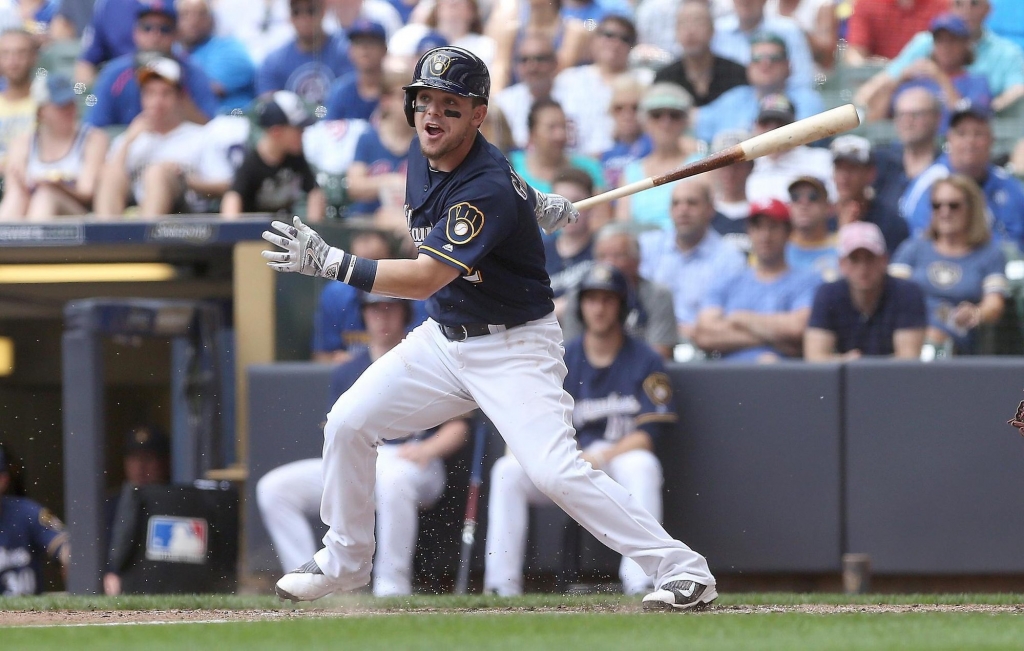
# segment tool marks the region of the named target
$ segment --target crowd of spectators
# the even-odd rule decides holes
[[[715,357],[798,357],[816,286],[844,280],[865,254],[838,248],[836,231],[850,224],[872,223],[881,231],[886,249],[866,252],[910,267],[929,299],[927,342],[952,342],[958,352],[977,351],[976,339],[960,332],[1002,318],[989,295],[1009,295],[999,263],[1016,257],[1024,240],[1024,188],[1013,172],[1024,169],[1024,147],[1013,135],[1024,106],[1024,36],[1013,0],[269,0],[51,0],[36,3],[0,2],[0,164],[4,188],[0,221],[47,221],[69,214],[113,221],[210,212],[230,219],[250,213],[304,214],[310,221],[344,220],[394,236],[396,254],[411,254],[404,236],[404,162],[413,133],[404,119],[402,87],[421,53],[440,44],[466,47],[488,63],[493,91],[483,134],[504,149],[514,170],[534,187],[579,198],[668,171],[754,136],[852,99],[867,122],[861,132],[718,170],[698,182],[662,186],[591,210],[579,224],[546,242],[561,317],[573,332],[574,286],[607,241],[624,240],[631,285],[659,285],[675,318],[670,338],[653,319],[667,306],[645,306],[653,291],[634,299],[632,334],[656,332],[650,342],[668,357],[680,341]],[[934,195],[954,186],[972,197],[970,182],[979,188],[987,251],[983,274],[970,253],[938,244]],[[976,306],[952,328],[949,303],[932,301],[928,284],[954,278],[958,296]],[[945,256],[940,262],[918,262],[929,241]]]

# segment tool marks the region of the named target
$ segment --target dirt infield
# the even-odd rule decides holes
[[[385,616],[399,614],[450,615],[548,613],[605,613],[638,614],[642,612],[639,604],[601,606],[460,608],[374,609],[370,608],[318,609],[274,609],[116,610],[74,611],[0,611],[0,627],[29,627],[209,623],[267,621],[313,618]],[[697,616],[790,613],[821,615],[857,613],[1001,613],[1024,614],[1024,605],[994,605],[974,604],[952,605],[914,604],[898,605],[880,604],[833,605],[808,604],[802,605],[745,606],[741,605],[712,606]],[[657,616],[661,613],[652,613],[648,616]]]

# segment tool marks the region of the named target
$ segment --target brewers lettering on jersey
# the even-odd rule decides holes
[[[370,581],[374,542],[374,469],[378,447],[384,441],[401,438],[480,408],[490,419],[534,485],[612,549],[634,560],[658,588],[643,599],[646,608],[689,610],[711,603],[718,594],[705,558],[673,539],[627,490],[582,459],[571,425],[572,400],[561,385],[565,377],[561,330],[555,318],[540,229],[551,232],[578,218],[578,211],[563,197],[536,192],[518,179],[501,153],[478,133],[486,116],[490,84],[488,69],[477,56],[461,48],[445,46],[423,54],[406,89],[405,113],[417,136],[409,152],[406,189],[406,220],[419,252],[415,259],[365,260],[331,246],[296,217],[292,225],[275,222],[263,238],[282,250],[262,253],[273,269],[334,279],[377,294],[427,300],[429,319],[389,352],[379,357],[335,403],[325,425],[321,514],[329,529],[313,559],[278,580],[276,594],[290,600],[313,600],[337,591],[359,589]]]

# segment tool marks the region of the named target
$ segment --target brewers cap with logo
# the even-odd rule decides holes
[[[950,128],[954,126],[965,117],[973,117],[982,121],[987,122],[993,117],[993,113],[990,107],[986,104],[979,102],[974,102],[968,98],[964,98],[957,103],[953,108],[949,121]]]
[[[307,109],[302,99],[295,93],[285,90],[279,90],[261,98],[255,109],[258,125],[263,128],[268,128],[274,126],[289,126],[303,129],[315,123],[316,119]]]
[[[758,123],[762,123],[768,121],[779,121],[785,124],[792,123],[795,119],[795,110],[791,101],[785,94],[779,93],[771,93],[762,97],[759,103],[759,110],[756,121]]]
[[[760,200],[750,202],[750,208],[749,221],[752,222],[761,217],[765,217],[778,222],[789,224],[791,220],[790,212],[788,206],[780,200],[775,198]]]
[[[139,68],[137,72],[137,79],[140,87],[150,80],[159,79],[167,82],[180,88],[182,85],[182,69],[180,64],[172,58],[164,56],[158,56],[147,59]]]
[[[860,221],[856,221],[845,225],[839,229],[837,236],[837,252],[840,258],[846,258],[859,249],[864,249],[877,256],[884,256],[887,251],[885,240],[880,228],[875,223]]]
[[[161,456],[168,456],[170,452],[170,443],[166,435],[158,428],[151,426],[137,426],[128,432],[125,439],[123,453],[127,455],[144,452],[152,452]]]

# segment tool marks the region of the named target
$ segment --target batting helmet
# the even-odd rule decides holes
[[[617,295],[620,299],[619,321],[624,323],[629,313],[629,287],[628,282],[622,272],[612,265],[601,263],[596,263],[588,271],[581,281],[578,287],[579,303],[579,319],[583,324],[582,305],[582,300],[585,293],[592,290],[602,290],[611,292]]]
[[[423,54],[416,66],[412,83],[402,88],[406,91],[405,104],[405,111],[409,125],[414,127],[415,99],[416,89],[430,88],[465,97],[478,98],[487,103],[490,90],[490,78],[486,65],[479,57],[465,49],[453,46],[445,46],[432,49]]]

